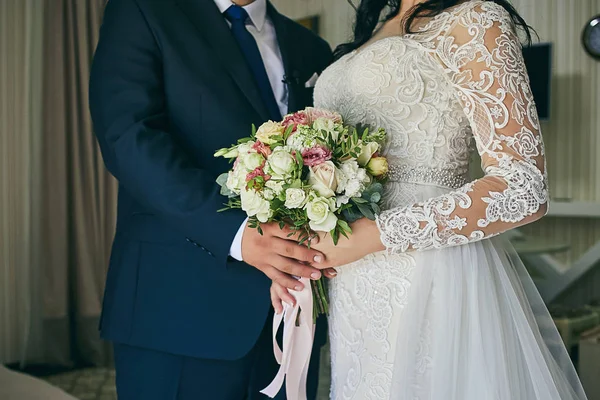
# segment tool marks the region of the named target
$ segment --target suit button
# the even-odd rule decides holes
[[[191,239],[190,238],[186,238],[186,240],[188,243],[192,243]]]

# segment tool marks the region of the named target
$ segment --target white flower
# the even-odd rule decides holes
[[[364,190],[364,185],[360,181],[356,179],[351,179],[353,180],[349,180],[346,186],[345,191],[345,195],[351,198],[353,197],[357,197],[361,195],[363,190]]]
[[[317,197],[310,201],[309,201],[306,207],[310,227],[313,231],[330,232],[336,227],[338,219],[333,211],[333,203],[330,199],[326,199],[321,197]]]
[[[254,152],[249,152],[251,153],[242,154],[240,160],[242,164],[247,171],[252,171],[257,168],[262,166],[265,160],[261,154]]]
[[[272,189],[268,188],[264,188],[263,191],[263,196],[266,200],[270,201],[274,199],[275,197],[275,193]]]
[[[349,179],[356,176],[360,168],[356,160],[351,159],[351,160],[344,161],[341,165],[341,169],[342,171]]]
[[[300,208],[302,207],[305,201],[306,197],[304,190],[297,188],[288,188],[286,191],[285,207],[289,209]]]
[[[332,161],[327,161],[323,163],[309,168],[308,182],[318,194],[324,197],[334,197],[338,182],[336,176],[336,171],[337,169]]]
[[[242,188],[246,186],[246,175],[242,167],[241,169],[239,166],[228,173],[228,178],[226,184],[227,188],[233,192],[239,195]]]
[[[285,130],[284,126],[280,123],[269,121],[261,125],[256,133],[256,138],[261,142],[268,145],[275,143],[277,136],[282,136]]]
[[[251,188],[250,190],[244,189],[241,191],[240,195],[242,210],[246,212],[248,216],[252,217],[256,216],[259,221],[263,223],[267,222],[272,215],[272,211],[270,208],[270,202],[265,199],[257,192]]]
[[[370,183],[370,178],[364,168],[360,168],[356,160],[348,160],[342,163],[338,181],[337,193],[343,193],[348,197],[355,197],[360,196],[365,188],[365,184]]]
[[[237,158],[239,154],[239,151],[237,145],[236,147],[228,148],[224,148],[217,151],[214,155],[214,157],[221,157],[230,159]]]
[[[297,165],[296,160],[290,153],[282,147],[277,147],[273,152],[268,158],[267,165],[269,173],[275,178],[279,178],[279,179],[288,177],[296,168]]]
[[[287,140],[286,143],[287,146],[296,151],[300,151],[301,152],[304,148],[304,138],[301,134],[297,133],[296,134],[290,135]]]
[[[368,164],[372,157],[379,149],[379,145],[374,142],[369,142],[371,143],[361,144],[361,151],[357,159],[358,164],[362,167],[364,167]]]
[[[247,154],[251,152],[256,152],[251,148],[254,146],[255,142],[247,142],[239,145],[237,148],[239,155],[243,155]]]
[[[313,128],[317,130],[323,130],[329,132],[329,131],[333,131],[335,127],[334,121],[330,119],[326,118],[318,118],[314,121],[313,126]]]
[[[336,205],[338,208],[342,206],[343,205],[348,203],[350,199],[351,198],[345,195],[341,195],[343,196],[338,196],[336,199]]]
[[[266,187],[272,190],[277,195],[281,194],[283,191],[283,185],[286,183],[283,181],[281,181],[270,179],[265,184]]]

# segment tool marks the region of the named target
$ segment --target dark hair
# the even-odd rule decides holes
[[[389,6],[389,12],[384,16],[383,22],[390,20],[398,14],[401,6],[402,0],[361,0],[359,6],[355,7],[356,11],[356,19],[354,27],[354,37],[352,41],[338,46],[333,53],[336,60],[344,55],[357,49],[367,42],[372,36],[379,22],[383,10]],[[448,8],[459,4],[466,0],[426,0],[425,2],[417,4],[414,8],[409,11],[404,19],[405,28],[405,32],[412,33],[411,27],[415,19],[421,17],[429,18],[434,17],[441,13]],[[525,44],[530,45],[532,41],[532,33],[536,33],[519,14],[509,1],[505,0],[486,0],[492,1],[505,8],[510,15],[515,25],[523,31],[525,35]],[[351,0],[348,1],[352,4]]]

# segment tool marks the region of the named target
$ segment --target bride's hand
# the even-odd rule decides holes
[[[375,221],[363,218],[351,224],[350,224],[352,231],[348,238],[340,236],[338,244],[334,245],[330,234],[320,233],[318,244],[310,246],[326,255],[326,262],[321,265],[315,265],[315,267],[322,268],[326,268],[337,267],[348,264],[361,259],[369,254],[384,250],[385,248],[380,239],[380,233]]]

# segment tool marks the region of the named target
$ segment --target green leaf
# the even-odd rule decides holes
[[[331,234],[334,245],[338,246],[337,245],[339,240],[339,234],[337,230],[337,229],[334,228],[330,233]]]
[[[345,232],[351,233],[352,231],[350,227],[346,221],[342,220],[338,220],[338,224],[344,233]]]
[[[257,129],[255,125],[256,124],[252,124],[252,131],[251,136],[253,139],[256,135]]]
[[[376,192],[371,195],[370,200],[371,203],[379,203],[379,202],[381,199],[381,194],[378,192]]]
[[[246,143],[251,141],[254,139],[251,137],[243,137],[245,138],[241,138],[237,140],[237,143],[240,144]]]
[[[361,213],[367,218],[371,220],[375,220],[375,216],[373,212],[370,207],[363,204],[357,204],[357,206]]]
[[[379,205],[374,203],[372,203],[371,206],[373,210],[373,211],[375,214],[379,214],[381,213],[381,209]]]
[[[363,198],[357,197],[351,199],[352,202],[358,204],[367,204],[368,202],[369,201]]]

